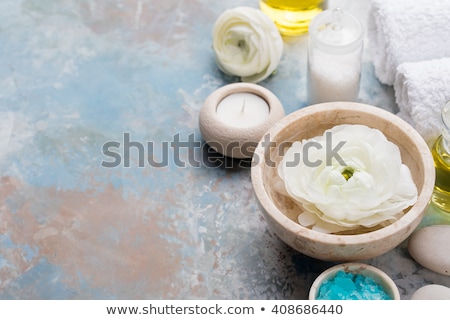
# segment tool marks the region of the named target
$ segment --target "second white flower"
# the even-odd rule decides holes
[[[261,11],[257,9],[249,7],[238,7],[223,12],[216,21],[213,28],[213,47],[217,65],[224,73],[240,77],[242,81],[256,83],[265,79],[275,71],[280,61],[283,50],[283,41],[273,21]]]

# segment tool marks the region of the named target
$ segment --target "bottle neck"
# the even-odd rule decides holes
[[[441,116],[442,136],[442,145],[447,153],[450,153],[450,102],[447,102],[443,109],[442,108]]]
[[[450,137],[449,132],[442,132],[441,141],[441,146],[444,151],[448,154],[450,154]]]

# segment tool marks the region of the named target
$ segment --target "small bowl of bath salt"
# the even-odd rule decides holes
[[[312,285],[309,294],[309,300],[400,300],[400,294],[398,288],[392,279],[386,273],[375,267],[361,263],[345,263],[331,267],[318,276]]]

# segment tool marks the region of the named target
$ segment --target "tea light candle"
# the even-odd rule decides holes
[[[254,150],[266,131],[285,115],[283,107],[278,98],[271,92],[262,86],[250,83],[236,83],[224,86],[213,92],[205,101],[199,116],[199,124],[200,130],[204,139],[212,149],[226,156],[241,159],[251,158]]]
[[[240,128],[251,127],[261,123],[269,116],[269,106],[265,100],[259,96],[252,93],[243,92],[227,95],[218,105],[216,111],[219,118],[226,124]]]

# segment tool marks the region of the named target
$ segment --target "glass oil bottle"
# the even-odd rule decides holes
[[[436,180],[432,200],[433,204],[446,212],[450,212],[450,101],[445,104],[445,105],[441,112],[442,134],[437,138],[432,147],[432,153],[434,161],[436,173]]]
[[[277,26],[281,34],[285,36],[296,36],[307,32],[309,23],[316,15],[326,9],[327,5],[327,0],[260,0],[260,9],[272,19]]]

